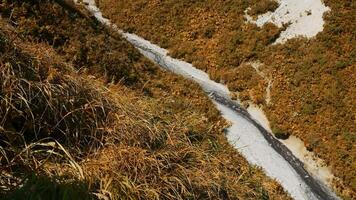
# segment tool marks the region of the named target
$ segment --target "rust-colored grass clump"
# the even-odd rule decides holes
[[[261,170],[252,167],[229,145],[224,136],[223,129],[227,124],[198,86],[191,82],[163,71],[140,55],[135,49],[117,35],[104,28],[98,23],[72,10],[68,10],[53,1],[2,1],[0,5],[0,116],[0,196],[6,199],[49,199],[54,197],[62,199],[157,199],[289,199],[279,184],[266,177]]]

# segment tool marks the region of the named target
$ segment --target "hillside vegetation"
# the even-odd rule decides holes
[[[109,0],[97,0],[98,5],[106,17],[116,23],[118,27],[126,31],[133,32],[169,50],[172,56],[182,59],[209,73],[212,78],[219,82],[226,83],[231,91],[243,101],[252,101],[262,106],[270,121],[272,128],[277,135],[287,136],[292,134],[302,139],[305,143],[308,149],[324,160],[331,168],[336,177],[334,182],[340,195],[348,199],[356,199],[356,115],[356,67],[355,62],[356,52],[355,48],[356,44],[355,35],[356,25],[355,2],[349,1],[324,0],[325,5],[332,9],[324,17],[326,23],[323,31],[312,39],[299,38],[293,39],[282,45],[271,45],[283,30],[272,24],[267,24],[260,28],[253,24],[247,23],[244,17],[244,11],[251,6],[250,14],[255,16],[277,8],[276,3],[268,0],[258,1],[231,0],[227,1],[203,0],[199,1],[181,0],[156,1],[136,0],[123,1]],[[272,78],[271,104],[266,103],[265,89],[268,83],[266,79],[257,74],[249,63],[258,61],[264,63],[260,70]]]
[[[156,66],[141,56],[138,51],[117,35],[90,18],[75,12],[67,10],[53,1],[5,1],[0,3],[0,170],[0,197],[6,199],[184,199],[289,199],[279,184],[265,176],[262,171],[248,165],[247,161],[232,148],[225,139],[223,130],[227,125],[213,105],[196,84],[161,70]]]

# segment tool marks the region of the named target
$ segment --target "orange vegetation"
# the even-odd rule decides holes
[[[105,15],[123,29],[137,34],[169,50],[174,57],[183,59],[208,72],[213,79],[226,84],[233,92],[238,93],[243,100],[251,100],[262,105],[274,129],[287,135],[296,135],[304,141],[308,149],[324,160],[332,169],[336,176],[335,185],[341,196],[351,199],[356,198],[356,150],[355,146],[356,132],[356,67],[355,62],[356,50],[355,32],[356,28],[355,3],[350,1],[324,0],[325,4],[331,8],[331,12],[325,15],[326,24],[323,31],[312,39],[298,38],[291,40],[282,45],[271,45],[282,30],[271,24],[267,24],[261,28],[245,22],[244,11],[249,7],[253,8],[249,12],[255,15],[277,7],[269,1],[245,1],[241,0],[233,1],[199,1],[181,0],[177,1],[139,0],[132,1],[96,0]],[[267,106],[263,99],[266,81],[253,74],[253,70],[247,68],[246,63],[260,61],[264,64],[264,72],[273,78],[272,93],[272,102]]]

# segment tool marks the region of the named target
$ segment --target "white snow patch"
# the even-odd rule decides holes
[[[273,12],[268,12],[259,16],[255,22],[251,16],[247,15],[247,9],[245,16],[248,22],[254,23],[260,27],[269,22],[281,27],[285,24],[291,23],[286,30],[281,33],[280,37],[276,40],[276,44],[285,42],[289,39],[301,36],[309,38],[313,37],[323,30],[324,23],[323,16],[324,13],[330,10],[330,8],[325,6],[321,0],[278,0],[280,6]]]

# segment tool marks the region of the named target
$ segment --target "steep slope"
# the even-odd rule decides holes
[[[354,58],[355,54],[355,12],[355,3],[348,1],[338,1],[328,0],[323,2],[332,10],[326,14],[324,30],[312,39],[299,38],[288,40],[286,44],[272,45],[286,27],[279,28],[269,23],[260,28],[253,24],[245,22],[245,11],[251,6],[250,14],[254,15],[261,14],[279,7],[269,1],[216,1],[190,1],[186,0],[174,1],[123,1],[99,0],[97,3],[105,15],[116,23],[120,29],[135,33],[165,48],[169,49],[172,56],[183,59],[208,72],[210,76],[216,80],[227,84],[231,91],[242,100],[255,102],[263,107],[271,123],[272,129],[278,136],[283,138],[294,135],[302,139],[307,146],[309,151],[313,151],[317,156],[322,158],[332,169],[337,178],[333,181],[340,194],[346,198],[355,198],[355,182],[356,175],[355,155],[355,143],[356,83]],[[259,69],[272,81],[270,103],[266,102],[266,94],[265,90],[268,85],[268,79],[261,77],[251,65],[257,61],[264,63]]]
[[[78,180],[86,184],[90,193],[95,193],[97,198],[124,199],[276,199],[288,199],[282,188],[275,182],[267,178],[260,170],[250,166],[227,142],[222,129],[227,125],[212,104],[199,88],[193,83],[163,71],[142,57],[139,52],[117,35],[79,14],[65,9],[52,1],[3,1],[0,5],[1,20],[0,27],[0,86],[0,98],[1,195],[7,194],[9,199],[34,198],[41,193],[42,185],[34,184],[11,193],[13,189],[32,183],[30,174],[34,173],[55,178],[55,182],[66,183]],[[75,189],[70,192],[81,193]],[[93,198],[89,193],[87,199]]]

